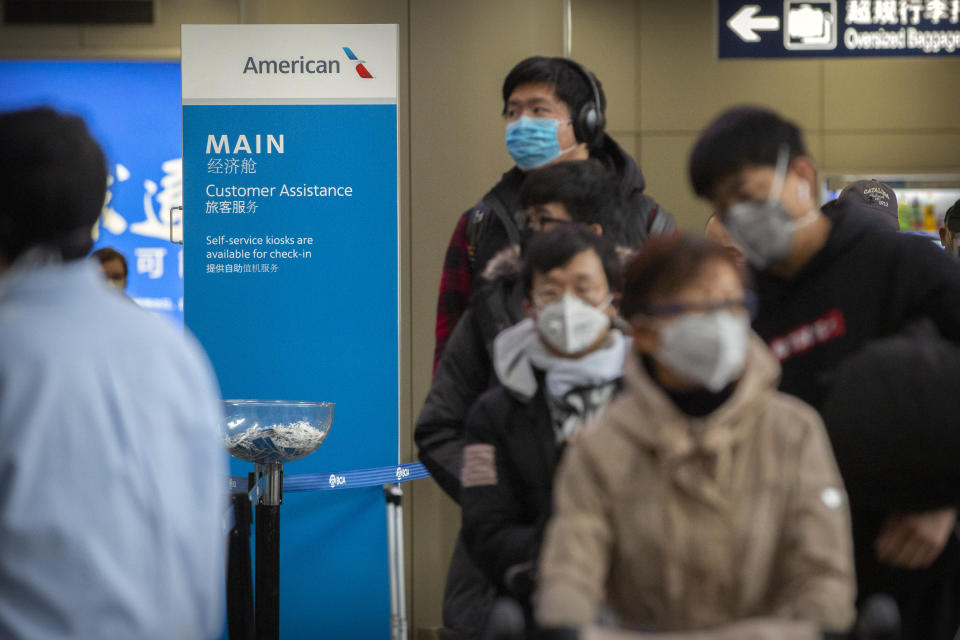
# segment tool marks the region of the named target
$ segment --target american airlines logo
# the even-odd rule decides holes
[[[243,74],[263,75],[312,74],[341,74],[341,60],[329,59],[331,60],[317,59],[313,56],[301,55],[297,58],[281,59],[256,59],[251,56],[247,57],[243,65]],[[374,77],[364,64],[366,60],[360,59],[350,47],[345,46],[341,48],[348,59],[348,64],[353,64],[359,77],[365,79],[373,79]]]
[[[352,63],[356,63],[355,68],[360,78],[370,79],[374,78],[364,65],[365,60],[360,60],[350,47],[343,46],[343,50]]]

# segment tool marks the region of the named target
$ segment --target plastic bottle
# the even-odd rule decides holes
[[[905,200],[901,198],[898,205],[898,218],[901,230],[910,230],[912,227],[912,210],[909,204]]]
[[[911,228],[914,230],[921,230],[923,226],[922,214],[918,198],[914,198],[911,204],[912,215]]]
[[[923,230],[929,232],[937,232],[936,219],[934,213],[934,207],[933,203],[924,204],[923,211]]]

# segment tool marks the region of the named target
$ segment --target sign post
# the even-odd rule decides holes
[[[284,469],[290,474],[394,465],[398,462],[399,392],[399,265],[397,123],[397,25],[184,25],[182,29],[184,296],[185,321],[209,354],[225,398],[335,402],[336,413],[329,439],[317,453]],[[390,612],[386,528],[380,487],[286,495],[281,513],[280,568],[280,623],[282,637],[388,637]],[[251,464],[231,460],[231,474],[245,475]]]
[[[849,57],[879,56],[887,57],[906,56],[928,57],[960,55],[960,0],[752,0],[716,0],[715,7],[718,59],[752,58]]]

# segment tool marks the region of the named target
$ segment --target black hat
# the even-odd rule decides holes
[[[898,204],[895,192],[889,185],[874,179],[855,181],[846,186],[837,198],[838,202],[844,202],[857,203],[875,210],[885,215],[893,227],[899,229]]]
[[[105,200],[107,172],[104,154],[81,118],[59,113],[46,107],[0,114],[0,192],[3,196],[0,212],[0,256],[10,263],[25,250],[33,246],[44,244],[58,248],[66,259],[80,258],[89,252],[92,242],[90,233],[100,214]]]

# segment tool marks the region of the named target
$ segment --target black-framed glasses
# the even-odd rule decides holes
[[[557,218],[547,215],[539,215],[532,217],[525,211],[521,210],[514,214],[514,219],[519,229],[527,228],[535,232],[544,230],[544,225],[556,224],[577,224],[574,220]]]
[[[641,310],[638,315],[644,315],[656,318],[669,318],[690,313],[709,313],[722,310],[735,312],[741,310],[746,310],[752,320],[756,316],[758,307],[757,298],[753,291],[745,291],[744,297],[739,299],[732,299],[700,303],[690,303],[657,305]]]

